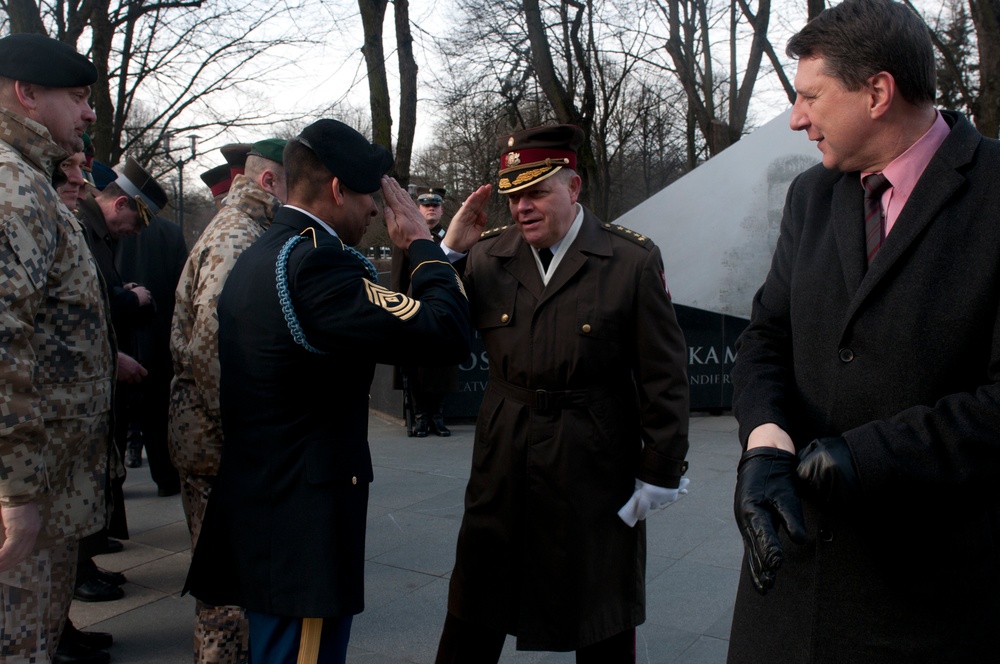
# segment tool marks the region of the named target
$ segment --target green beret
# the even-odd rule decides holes
[[[76,51],[72,46],[41,34],[25,33],[18,33],[0,39],[0,76],[19,81],[55,88],[83,87],[91,85],[97,81],[98,75],[97,69],[87,58]]]
[[[253,143],[249,152],[249,156],[258,156],[283,165],[283,151],[287,141],[286,139],[270,138]]]
[[[394,160],[389,150],[383,146],[371,143],[357,131],[345,124],[333,119],[321,119],[306,127],[296,139],[315,153],[321,163],[335,176],[354,192],[368,194],[378,191],[381,186],[381,178],[392,166]]]

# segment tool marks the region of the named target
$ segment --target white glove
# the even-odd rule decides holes
[[[689,483],[689,478],[681,478],[678,488],[669,489],[649,484],[637,479],[635,483],[635,490],[629,501],[618,511],[618,515],[629,527],[634,527],[637,522],[646,518],[647,514],[661,509],[674,502],[680,497],[688,493],[687,487]]]

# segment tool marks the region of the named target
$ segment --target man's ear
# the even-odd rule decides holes
[[[26,109],[32,110],[36,110],[38,105],[37,94],[39,88],[34,84],[22,81],[14,80],[14,91],[19,103]]]
[[[275,175],[270,169],[265,169],[261,174],[259,182],[261,188],[269,193],[274,194],[274,189]]]
[[[885,115],[893,105],[896,96],[898,92],[896,87],[894,78],[890,73],[883,71],[874,75],[868,79],[868,92],[870,96],[870,104],[869,111],[872,119],[876,119]]]
[[[129,198],[123,195],[116,198],[113,205],[116,212],[129,208]]]
[[[343,205],[345,197],[344,192],[344,186],[338,177],[334,176],[329,185],[333,199],[338,206]]]
[[[569,179],[568,186],[571,202],[575,204],[577,202],[582,186],[582,180],[580,176],[574,173],[572,177]]]

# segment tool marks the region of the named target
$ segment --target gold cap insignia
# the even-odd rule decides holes
[[[520,158],[520,154],[516,152],[512,152],[507,155],[506,164],[508,168],[516,166],[521,163]]]
[[[508,139],[507,143],[508,147],[512,147],[514,144],[514,137],[512,136],[511,135]]]

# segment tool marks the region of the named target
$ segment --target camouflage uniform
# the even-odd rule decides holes
[[[109,457],[109,434],[114,362],[107,316],[96,265],[87,246],[81,224],[62,203],[50,183],[56,164],[69,155],[54,143],[46,127],[0,107],[0,363],[0,503],[9,506],[38,503],[42,526],[33,553],[27,560],[0,575],[3,610],[0,614],[0,660],[8,662],[47,661],[54,649],[72,595],[77,539],[101,528],[105,521],[104,479]]]
[[[169,436],[171,459],[181,476],[182,500],[194,547],[197,541],[211,482],[218,471],[222,447],[222,433],[219,406],[219,366],[217,340],[218,323],[216,309],[219,294],[239,255],[259,238],[270,225],[280,202],[243,174],[234,179],[224,206],[209,224],[191,251],[178,284],[171,335],[171,345],[175,374],[171,387]],[[198,602],[198,617],[195,630],[195,662],[239,662],[247,660],[247,631],[243,612],[234,607],[211,607]]]

